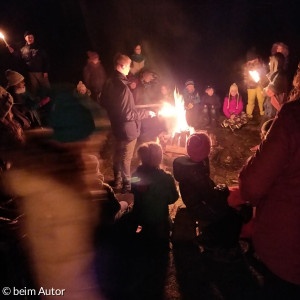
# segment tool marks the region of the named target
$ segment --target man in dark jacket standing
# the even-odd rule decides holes
[[[131,190],[131,177],[130,168],[136,142],[140,132],[141,119],[154,116],[153,112],[142,110],[137,110],[135,106],[133,96],[128,86],[129,83],[126,77],[130,71],[131,60],[127,55],[119,54],[115,56],[114,65],[114,71],[112,76],[107,81],[101,96],[101,105],[107,110],[111,125],[113,134],[116,139],[116,146],[113,159],[114,181],[114,187],[118,189],[122,188],[122,192],[127,192]]]
[[[18,57],[25,63],[28,74],[28,78],[30,86],[30,91],[35,97],[40,89],[50,89],[50,84],[48,78],[49,65],[47,56],[44,50],[40,48],[36,43],[33,33],[29,31],[24,32],[24,36],[26,43],[19,51],[15,51],[12,47],[8,47],[10,53],[13,53]]]

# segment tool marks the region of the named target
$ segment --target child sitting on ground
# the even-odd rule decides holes
[[[162,242],[168,242],[170,227],[168,205],[174,203],[179,197],[173,176],[159,167],[162,161],[162,149],[160,145],[151,141],[150,143],[144,143],[138,148],[137,153],[142,163],[132,175],[132,191],[134,195],[134,204],[132,212],[135,223],[141,230],[140,234],[147,238],[148,240]]]
[[[222,123],[221,126],[226,128],[227,127],[228,127],[233,131],[240,128],[249,121],[245,112],[243,112],[243,105],[242,98],[239,93],[238,88],[238,87],[234,82],[230,87],[229,91],[229,95],[224,99],[223,108],[224,116],[225,114],[226,118]]]
[[[229,191],[226,185],[216,185],[210,177],[210,169],[208,156],[210,152],[211,144],[209,137],[204,133],[195,133],[188,138],[187,145],[187,152],[188,156],[179,157],[174,160],[173,165],[174,177],[179,183],[180,192],[184,203],[185,204],[189,215],[195,223],[198,222],[199,230],[198,242],[205,248],[210,249],[229,249],[237,247],[242,224],[244,220],[241,214],[235,209],[229,206],[227,200]]]

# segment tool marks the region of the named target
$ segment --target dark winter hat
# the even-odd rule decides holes
[[[260,57],[259,56],[257,53],[255,48],[252,48],[248,50],[246,56],[247,61],[251,61]]]
[[[80,102],[80,99],[71,93],[67,91],[63,91],[58,95],[56,96],[55,103],[52,111],[50,117],[50,125],[53,129],[54,132],[53,137],[54,140],[64,143],[81,141],[85,139],[92,134],[95,129],[94,121],[91,113],[88,108],[84,107]]]
[[[203,133],[195,133],[190,136],[187,142],[187,152],[192,161],[197,162],[199,162],[206,158],[209,155],[211,146],[211,141],[207,134]]]
[[[190,79],[185,82],[185,87],[187,87],[189,85],[195,85],[193,80],[190,80]]]
[[[24,38],[29,35],[34,35],[34,33],[32,31],[28,30],[26,32],[25,30],[24,37]]]
[[[213,86],[212,85],[208,85],[205,90],[205,91],[209,91],[207,90],[211,89],[215,90]]]

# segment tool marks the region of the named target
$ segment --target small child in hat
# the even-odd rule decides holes
[[[188,138],[187,145],[187,156],[177,157],[173,163],[174,178],[178,181],[181,195],[190,217],[194,222],[198,223],[199,229],[198,242],[206,249],[230,249],[238,247],[238,242],[242,224],[244,220],[237,210],[229,206],[227,200],[229,193],[228,187],[223,184],[217,186],[210,177],[209,157],[211,146],[211,142],[209,137],[204,133],[195,133]]]

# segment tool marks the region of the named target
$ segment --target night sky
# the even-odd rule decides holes
[[[241,65],[245,60],[247,51],[253,46],[267,63],[272,43],[280,41],[285,43],[290,47],[289,74],[291,79],[300,58],[300,27],[298,17],[299,8],[298,1],[264,0],[200,0],[196,1],[192,0],[111,0],[107,1],[61,0],[35,0],[19,1],[13,0],[5,1],[1,0],[0,5],[0,30],[4,32],[9,43],[16,48],[21,47],[24,43],[23,33],[28,29],[33,31],[39,44],[47,51],[51,63],[50,82],[66,81],[75,83],[81,79],[81,74],[86,58],[85,54],[87,50],[94,50],[99,53],[103,64],[108,72],[112,69],[112,58],[116,52],[123,52],[131,56],[134,43],[142,42],[144,52],[147,56],[151,65],[164,78],[171,78],[180,88],[186,79],[193,78],[201,91],[208,84],[214,85],[222,98],[232,82],[241,83]],[[0,84],[5,85],[3,72],[8,68],[18,69],[1,40],[0,44]]]

